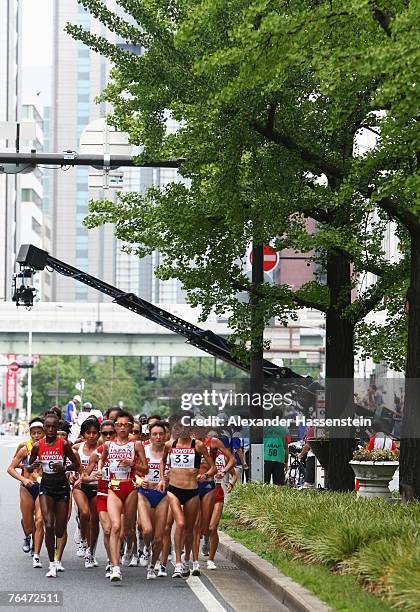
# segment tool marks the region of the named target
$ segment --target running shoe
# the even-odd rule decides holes
[[[132,567],[134,567],[138,565],[139,563],[139,557],[137,555],[133,554],[130,563],[129,561],[129,566]]]
[[[87,541],[85,540],[81,540],[77,549],[76,554],[79,557],[84,557],[86,552],[87,546]]]
[[[42,568],[42,563],[41,563],[39,555],[34,555],[33,558],[33,567],[34,569],[38,568]]]
[[[109,564],[109,560],[106,565],[105,572],[105,576],[106,578],[110,578],[112,571],[112,567],[110,563]]]
[[[55,563],[56,562],[50,562],[49,569],[49,570],[46,575],[46,577],[52,578],[56,578],[57,576],[57,569]]]
[[[114,566],[112,569],[112,571],[110,577],[110,581],[113,582],[117,582],[122,580],[122,576],[121,571],[119,566]]]
[[[99,565],[99,564],[95,556],[92,556],[93,564],[94,567],[98,567]]]
[[[211,560],[207,560],[207,570],[216,570],[217,568],[216,564]]]
[[[167,577],[167,573],[166,566],[165,566],[161,564],[159,570],[158,568],[158,572],[157,576],[160,577]]]
[[[154,568],[149,566],[147,572],[146,580],[147,579],[148,580],[152,579],[156,579],[157,577]]]
[[[64,572],[65,570],[64,566],[63,565],[61,560],[58,560],[54,563],[56,563],[56,566],[57,572]]]
[[[175,565],[174,571],[172,575],[172,578],[182,578],[183,570],[183,564],[181,563]]]
[[[189,577],[191,572],[190,571],[189,561],[184,561],[182,565],[182,576],[183,578],[187,578]]]
[[[84,560],[84,564],[86,569],[94,568],[93,557],[89,555],[90,556],[85,556]]]
[[[198,561],[193,561],[193,565],[192,574],[194,576],[198,576],[201,574],[200,569],[200,565]]]
[[[23,540],[22,549],[24,553],[29,553],[31,549],[31,534],[25,536]]]
[[[148,565],[149,561],[149,551],[146,546],[144,546],[143,551],[140,557],[140,561],[139,562],[140,566],[145,567]]]
[[[204,540],[202,546],[202,555],[204,556],[208,556],[209,554],[209,540],[204,535]]]

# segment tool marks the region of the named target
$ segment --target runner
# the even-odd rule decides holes
[[[57,436],[59,420],[56,414],[50,413],[45,416],[44,424],[45,436],[33,445],[28,465],[26,469],[30,474],[42,467],[42,477],[40,485],[40,503],[45,529],[45,541],[50,563],[46,576],[55,578],[57,574],[57,567],[54,559],[55,537],[59,538],[63,536],[66,530],[70,492],[70,488],[65,473],[70,469],[76,471],[80,470],[79,460],[73,452],[70,444]],[[67,456],[72,462],[70,466],[65,466]]]
[[[64,534],[61,538],[56,538],[56,552],[55,556],[57,572],[64,572],[65,569],[62,563],[62,559],[68,536],[67,531],[67,526]],[[70,425],[67,421],[61,420],[59,422],[57,434],[58,438],[62,438],[63,440],[67,441],[70,434]],[[70,489],[69,507],[68,510],[67,525],[70,520],[72,511],[72,493]],[[71,461],[67,456],[66,461],[66,466],[71,466]],[[67,472],[67,478],[69,479],[71,475],[71,472]]]
[[[106,460],[101,471],[97,469],[99,460],[103,451],[104,445],[102,444],[91,454],[88,465],[83,476],[84,480],[90,476],[95,469],[94,475],[98,482],[97,489],[97,495],[96,502],[99,519],[103,532],[104,544],[107,554],[107,562],[105,572],[106,579],[111,577],[111,565],[110,561],[111,557],[110,544],[111,522],[107,510],[107,504],[109,481],[109,456]],[[113,420],[104,420],[101,425],[101,438],[105,441],[111,441],[115,439],[115,429]]]
[[[214,476],[217,470],[213,462],[213,467],[209,464],[203,455],[199,470],[199,475],[207,473],[207,478],[198,483],[199,491],[200,507],[194,532],[194,536],[192,548],[193,566],[192,575],[196,576],[200,575],[199,552],[200,537],[209,537],[209,527],[215,506],[216,486]],[[214,463],[217,455],[222,455],[226,461],[226,467],[222,468],[223,473],[222,480],[227,472],[229,472],[236,464],[236,460],[230,449],[226,448],[222,441],[215,436],[208,436],[209,428],[194,426],[193,431],[198,440],[205,444],[210,455]],[[190,551],[186,546],[185,561],[189,564]]]
[[[99,518],[97,510],[96,497],[98,488],[97,479],[89,476],[86,478],[83,477],[91,456],[95,451],[98,445],[98,440],[100,432],[100,426],[96,417],[92,416],[84,420],[81,426],[81,435],[84,439],[84,441],[73,446],[73,450],[78,453],[83,471],[81,477],[74,483],[73,490],[73,496],[78,509],[81,535],[80,550],[84,552],[84,556],[85,568],[93,568],[96,562],[94,555],[95,550],[99,533]]]
[[[39,483],[41,476],[40,470],[30,473],[25,469],[29,462],[30,453],[34,444],[44,437],[44,425],[42,421],[38,416],[30,420],[29,427],[30,438],[25,444],[15,455],[7,470],[10,475],[21,483],[20,490],[20,508],[22,517],[21,523],[25,536],[22,549],[26,554],[31,551],[31,536],[33,533],[33,568],[42,568],[42,564],[40,560],[40,552],[44,535],[43,523],[39,500]],[[17,468],[22,468],[22,474],[17,473]]]
[[[137,492],[134,480],[136,472],[147,475],[148,469],[143,446],[139,441],[129,441],[130,425],[130,413],[121,410],[115,422],[116,440],[105,442],[103,451],[97,469],[102,470],[108,457],[109,458],[110,478],[107,505],[107,509],[111,523],[110,546],[112,569],[110,580],[113,582],[122,580],[121,570],[119,564],[120,554],[121,513],[124,513],[124,527],[127,550],[133,550],[133,535],[135,528],[137,505]]]
[[[162,492],[157,489],[160,479],[160,463],[164,450],[167,434],[166,424],[161,421],[156,421],[149,427],[150,433],[150,444],[145,447],[145,453],[148,464],[149,472],[143,479],[139,489],[138,506],[139,521],[145,546],[140,559],[140,565],[146,566],[148,562],[147,580],[156,578],[155,567],[160,555],[162,547],[162,538],[166,522],[168,507],[168,500],[166,490]],[[169,469],[167,469],[165,475],[166,480]],[[160,576],[165,575],[161,571]]]
[[[211,475],[210,470],[214,475],[215,469],[213,460],[209,455],[206,447],[201,441],[190,438],[190,427],[183,424],[184,419],[181,418],[179,426],[179,437],[166,443],[160,465],[160,479],[158,487],[162,494],[166,488],[165,470],[168,456],[170,461],[170,475],[169,484],[167,488],[170,507],[176,524],[175,537],[175,554],[176,560],[175,567],[172,577],[189,577],[189,567],[184,567],[181,561],[182,548],[185,540],[185,548],[187,552],[191,550],[193,539],[193,532],[199,510],[199,490],[197,481],[206,481]],[[198,473],[203,455],[210,468],[209,472]]]
[[[222,484],[227,474],[227,463],[225,453],[218,451],[215,460],[215,464],[217,471],[215,478],[216,486],[215,499],[215,503],[208,530],[209,550],[209,557],[207,561],[207,570],[213,570],[217,569],[214,559],[216,554],[219,542],[218,527],[222,513],[224,504],[224,490]],[[231,476],[230,482],[226,483],[227,494],[231,492],[233,487],[237,481],[237,472],[234,466],[228,471]]]

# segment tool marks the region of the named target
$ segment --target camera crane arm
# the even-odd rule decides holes
[[[52,269],[60,274],[74,279],[112,298],[115,303],[157,324],[185,337],[188,343],[209,354],[227,363],[249,373],[249,364],[244,364],[232,354],[227,340],[211,331],[200,328],[160,308],[132,293],[126,293],[111,285],[91,275],[53,257],[46,251],[32,245],[21,245],[16,261],[20,265],[21,271],[14,278],[14,293],[13,298],[17,306],[32,306],[35,290],[29,283],[34,273],[43,270],[47,267]],[[294,379],[303,386],[308,386],[312,381],[294,372],[290,368],[278,366],[265,359],[263,365],[265,378],[270,380],[279,379]],[[20,277],[22,283],[19,288],[17,282]]]

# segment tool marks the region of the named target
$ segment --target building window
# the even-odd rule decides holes
[[[32,230],[39,236],[43,235],[42,234],[42,227],[40,223],[33,217],[32,218]]]
[[[35,191],[35,190],[28,188],[23,188],[21,191],[21,196],[22,202],[31,202],[35,204],[41,209],[42,209],[42,200],[39,196]]]

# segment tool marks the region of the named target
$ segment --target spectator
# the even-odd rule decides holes
[[[81,396],[79,395],[75,395],[71,401],[67,404],[64,420],[70,423],[72,423],[76,421],[77,415],[77,405],[82,402],[81,401]]]
[[[299,460],[306,458],[304,488],[313,488],[315,484],[315,480],[316,458],[314,454],[309,445],[308,440],[314,437],[315,433],[315,428],[309,426],[304,437],[304,445],[301,452],[298,456]]]
[[[291,438],[287,428],[280,426],[269,426],[263,428],[264,460],[264,483],[270,483],[272,477],[273,485],[283,485],[285,482],[285,474],[288,464],[288,448]]]
[[[244,442],[240,431],[233,431],[231,439],[231,443],[230,450],[234,454],[236,461],[235,469],[237,477],[237,483],[240,484],[243,482],[243,471],[248,468],[245,457],[244,450]]]

